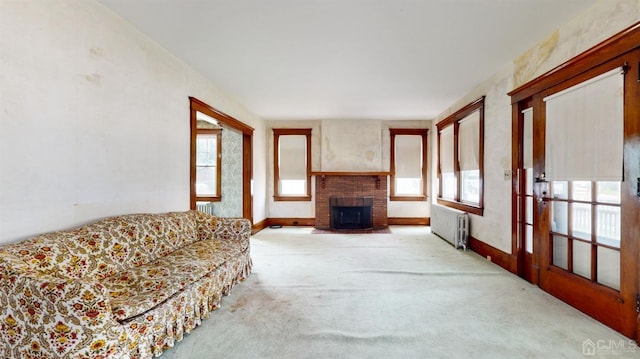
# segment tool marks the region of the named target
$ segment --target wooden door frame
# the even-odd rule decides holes
[[[562,83],[569,82],[576,83],[590,71],[609,62],[627,55],[634,58],[629,63],[627,77],[625,82],[624,177],[629,182],[622,190],[622,201],[624,209],[621,213],[621,223],[640,223],[640,202],[636,193],[639,189],[630,190],[636,185],[636,178],[640,178],[640,163],[637,159],[640,149],[640,85],[633,79],[640,78],[640,21],[617,34],[539,77],[521,86],[510,92],[512,107],[513,140],[512,157],[515,163],[512,168],[517,169],[520,157],[519,132],[515,127],[519,122],[519,111],[525,101],[532,100],[534,109],[534,123],[543,127],[545,119],[543,98],[547,90]],[[640,280],[638,259],[640,244],[640,226],[635,225],[624,229],[621,240],[620,257],[621,272],[619,298],[609,298],[620,303],[620,317],[615,324],[618,331],[631,338],[640,339],[640,321],[636,309]],[[579,279],[564,277],[561,273],[555,277],[560,282],[550,283],[540,274],[538,284],[543,290],[555,292],[562,299],[583,310],[590,305],[581,295],[571,288],[573,283]],[[544,144],[544,126],[541,131],[534,131],[534,172],[539,173],[543,164],[544,148],[539,144]],[[534,247],[541,272],[549,269],[546,265],[549,254],[547,246]],[[515,259],[514,268],[522,268],[517,239],[516,224],[512,223],[512,247]],[[540,228],[535,232],[542,233],[544,228],[549,228],[549,223],[541,223],[539,215],[540,210],[548,211],[548,207],[534,210],[534,222]],[[614,296],[616,291],[589,287],[583,282],[586,291],[593,290],[593,294]],[[608,318],[597,313],[590,314],[607,325]],[[512,222],[516,219],[516,207],[512,211]],[[534,246],[541,243],[537,235],[534,238]],[[512,181],[514,186],[518,184],[517,178]],[[517,202],[515,198],[511,202],[516,206]],[[536,208],[545,204],[533,204]]]
[[[242,193],[242,217],[249,219],[253,223],[252,193],[251,192],[253,176],[252,170],[253,164],[253,152],[252,139],[254,129],[244,123],[225,113],[214,108],[200,100],[194,97],[189,97],[190,103],[190,126],[191,132],[190,155],[190,209],[196,209],[195,183],[195,164],[194,162],[196,150],[196,131],[197,125],[196,112],[201,112],[218,120],[223,128],[230,128],[241,132],[243,145],[242,154]]]

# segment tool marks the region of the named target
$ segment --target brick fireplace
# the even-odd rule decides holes
[[[315,227],[319,229],[332,229],[331,202],[335,205],[339,202],[347,215],[353,218],[359,217],[360,213],[369,214],[365,208],[358,210],[355,204],[370,203],[371,221],[369,228],[379,229],[388,227],[387,210],[387,172],[315,172],[315,214]],[[342,228],[349,228],[353,221],[348,219],[347,226]],[[335,214],[333,224],[337,223]]]

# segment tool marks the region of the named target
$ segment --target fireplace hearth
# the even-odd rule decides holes
[[[373,213],[372,209],[373,203],[373,197],[330,197],[329,200],[331,221],[330,222],[330,228],[335,229],[369,229],[373,227]]]

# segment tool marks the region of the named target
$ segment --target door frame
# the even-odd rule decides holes
[[[200,100],[194,97],[189,97],[190,103],[190,115],[191,145],[190,147],[192,163],[190,165],[190,209],[196,210],[195,181],[195,161],[194,163],[196,148],[196,112],[201,112],[218,120],[223,128],[230,128],[238,131],[242,133],[242,199],[242,217],[249,219],[253,224],[253,215],[251,185],[253,178],[252,168],[253,166],[253,152],[252,139],[254,129],[244,123],[225,113],[214,108]]]

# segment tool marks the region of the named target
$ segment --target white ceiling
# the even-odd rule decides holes
[[[267,119],[430,119],[438,115],[475,86],[592,4],[594,0],[100,0],[175,55],[201,72],[220,88],[260,117]]]

